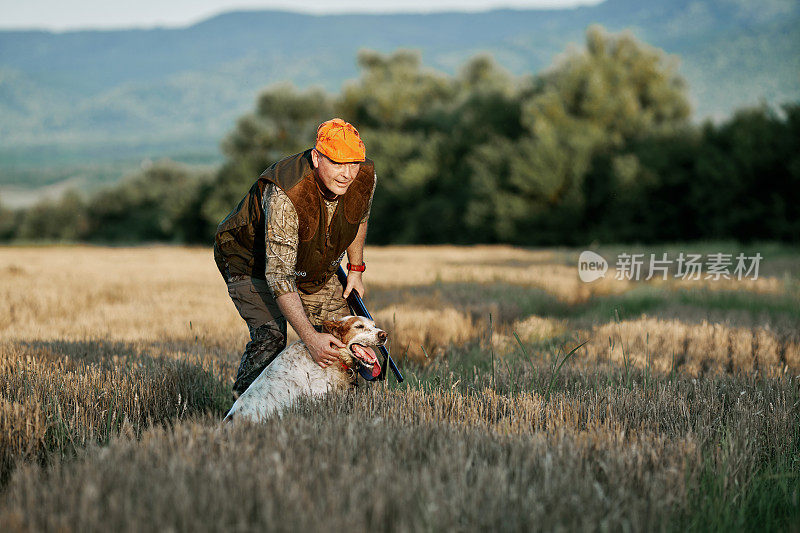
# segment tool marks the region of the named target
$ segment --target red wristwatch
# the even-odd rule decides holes
[[[363,272],[366,270],[366,263],[362,263],[361,265],[354,265],[348,262],[347,267],[348,271]]]

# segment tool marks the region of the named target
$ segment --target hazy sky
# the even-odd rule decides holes
[[[285,0],[139,0],[135,1],[105,0],[0,0],[0,28],[35,28],[59,30],[72,29],[165,26],[181,26],[190,24],[221,12],[237,9],[279,9],[319,13],[364,12],[409,12],[452,11],[474,11],[506,7],[522,8],[551,7],[567,7],[600,3],[601,0],[373,0],[365,7],[365,0],[340,0],[336,1],[308,0],[302,3]]]

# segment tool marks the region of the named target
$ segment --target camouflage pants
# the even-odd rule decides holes
[[[287,322],[271,293],[265,280],[247,277],[228,283],[228,292],[237,310],[248,326],[251,340],[246,345],[233,387],[234,394],[238,396],[245,391],[264,369],[286,346]],[[324,320],[333,320],[347,315],[349,310],[342,296],[342,288],[334,275],[319,292],[312,294],[299,293],[305,311],[312,325],[320,326]]]

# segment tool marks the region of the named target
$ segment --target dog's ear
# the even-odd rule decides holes
[[[341,338],[340,331],[340,324],[335,321],[325,320],[322,324],[323,329],[328,333],[338,338]]]

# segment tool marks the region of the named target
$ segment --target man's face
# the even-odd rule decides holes
[[[319,178],[328,189],[335,194],[339,195],[343,195],[354,180],[360,168],[360,163],[335,163],[315,149],[312,152],[312,162],[317,171]]]

